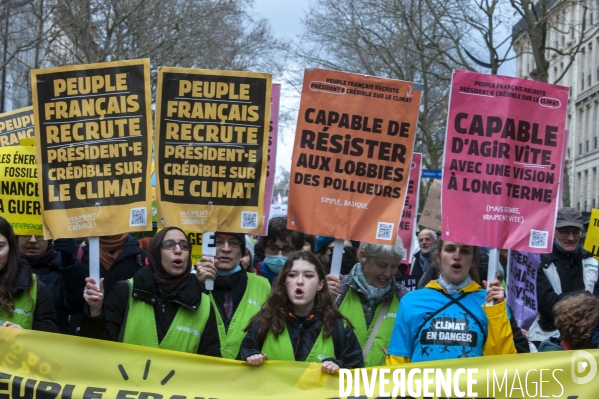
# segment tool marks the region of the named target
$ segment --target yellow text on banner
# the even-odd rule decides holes
[[[42,214],[46,228],[45,237],[64,238],[110,235],[128,232],[151,230],[150,168],[152,124],[149,60],[145,59],[60,67],[56,68],[32,70],[32,93],[38,161],[38,173]]]
[[[262,233],[264,206],[264,195],[267,175],[271,85],[271,76],[267,74],[246,72],[174,68],[161,68],[158,73],[156,112],[155,154],[158,227],[177,226],[193,232],[222,231],[248,233]]]

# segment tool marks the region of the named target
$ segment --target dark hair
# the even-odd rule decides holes
[[[554,319],[554,323],[560,333],[561,339],[571,346],[572,349],[590,349],[589,342],[592,330],[599,318],[599,299],[586,291],[580,294],[567,296],[556,304],[553,309]]]
[[[278,238],[285,242],[289,236],[291,238],[291,242],[296,250],[301,250],[306,241],[305,234],[298,231],[287,229],[287,217],[276,217],[269,220],[268,235],[264,239],[262,243],[264,252],[266,252],[266,247],[269,243],[273,243]]]
[[[0,234],[6,237],[9,250],[6,264],[0,274],[2,276],[0,279],[0,309],[7,313],[11,316],[14,309],[13,298],[11,291],[17,279],[19,268],[18,246],[16,236],[10,224],[7,220],[0,216]],[[30,269],[29,287],[31,288],[34,282]]]
[[[292,304],[287,294],[286,285],[286,278],[293,266],[293,263],[297,260],[303,260],[314,265],[320,281],[324,282],[322,289],[316,293],[313,312],[322,314],[323,320],[323,337],[330,337],[335,326],[336,319],[341,318],[345,320],[347,324],[351,326],[351,324],[347,318],[340,313],[334,303],[326,282],[325,270],[323,266],[313,253],[309,251],[299,251],[289,256],[282,269],[273,283],[271,292],[261,311],[252,318],[244,331],[248,331],[250,326],[255,322],[259,323],[258,334],[258,340],[262,343],[270,330],[276,337],[282,333],[285,327],[285,321],[288,313],[292,313],[293,309]]]
[[[467,245],[473,248],[473,263],[469,270],[469,274],[470,278],[478,284],[482,285],[481,279],[479,274],[477,264],[478,266],[479,255],[480,251],[478,246],[464,244],[462,245]],[[437,247],[433,256],[433,263],[434,269],[432,275],[432,280],[438,279],[441,273],[440,262],[440,256],[443,245],[447,240],[439,239],[437,243]]]
[[[308,234],[305,234],[305,242],[309,243],[310,245],[311,250],[314,254],[314,250],[316,245],[316,240],[317,242],[316,236]]]

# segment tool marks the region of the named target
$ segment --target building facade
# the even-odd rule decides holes
[[[580,2],[572,1],[565,5],[561,3],[552,3],[555,9],[558,4],[560,8],[554,10],[549,19],[551,27],[547,33],[547,47],[558,49],[558,52],[548,48],[547,54],[550,65],[549,82],[570,87],[567,115],[566,128],[569,132],[566,160],[567,177],[564,190],[569,190],[570,206],[589,213],[592,208],[599,208],[599,142],[599,8],[589,6],[596,3],[589,2],[587,6]],[[528,78],[535,65],[528,36],[522,29],[523,19],[513,27],[513,45],[516,56],[516,71],[518,77]],[[559,53],[571,53],[579,45],[579,49],[574,58]]]

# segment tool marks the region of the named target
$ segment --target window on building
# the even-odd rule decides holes
[[[581,143],[579,143],[579,155],[582,154],[583,146],[583,144]]]
[[[580,202],[577,202],[577,209],[580,210]]]
[[[570,158],[570,149],[568,146],[567,151],[567,158]]]
[[[584,203],[584,210],[582,211],[586,212],[587,208],[587,200],[585,200]]]
[[[598,138],[596,135],[594,138],[594,149],[597,149],[598,147]]]
[[[589,24],[592,25],[593,25],[594,21],[594,13],[591,11],[589,14]]]
[[[599,80],[599,68],[597,68],[597,77],[596,78],[598,82]]]
[[[594,197],[592,200],[592,208],[596,208],[596,200]]]
[[[573,92],[572,86],[569,86],[569,98],[573,97],[572,96],[572,90]]]
[[[562,47],[565,46],[565,35],[562,35],[562,39],[561,41]]]
[[[585,84],[584,79],[584,72],[581,77],[581,91],[584,91]]]
[[[590,151],[589,150],[589,140],[586,140],[586,152]]]
[[[590,73],[587,77],[587,86],[590,87],[591,85],[591,77]]]

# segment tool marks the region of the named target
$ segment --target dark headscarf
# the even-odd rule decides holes
[[[192,267],[191,260],[191,247],[190,250],[187,265],[184,273],[177,277],[172,276],[168,274],[161,263],[161,244],[167,232],[171,230],[179,230],[187,237],[183,230],[176,227],[168,227],[163,229],[155,235],[150,244],[148,254],[148,259],[152,272],[154,281],[157,287],[161,289],[168,295],[181,290],[187,285],[192,277],[194,277],[190,272]]]

